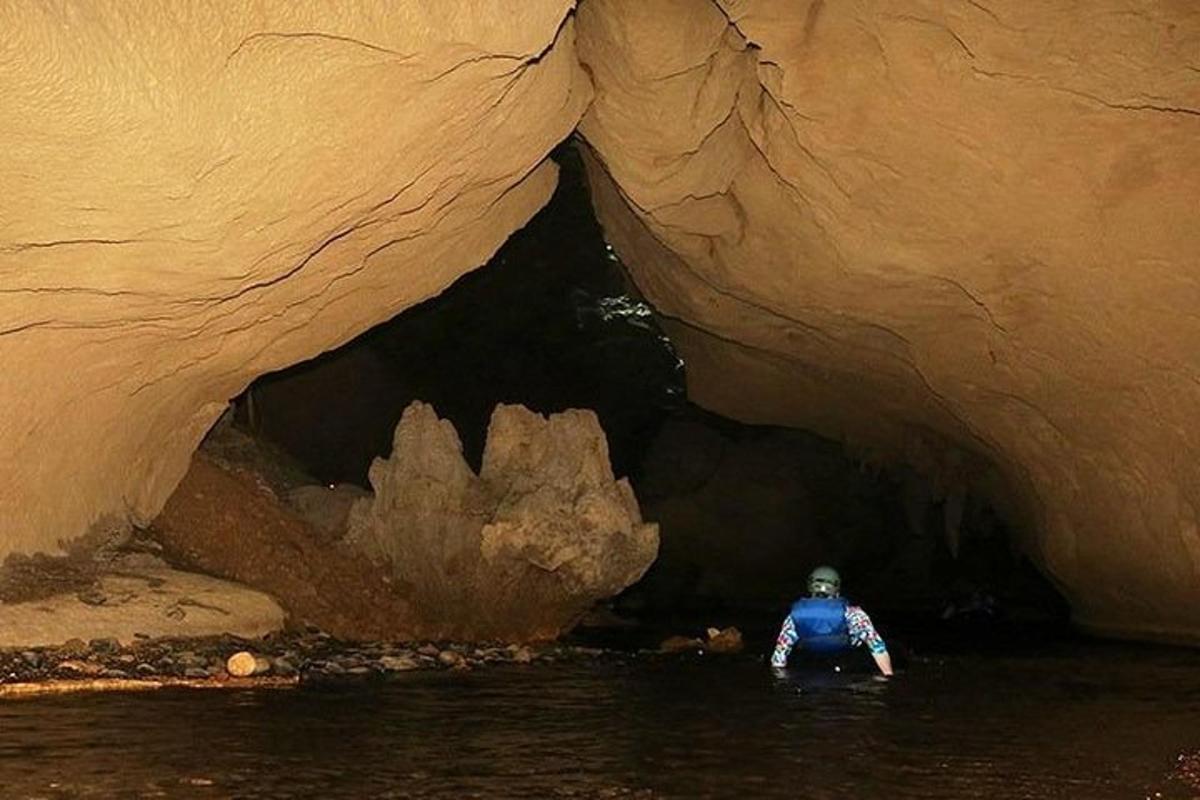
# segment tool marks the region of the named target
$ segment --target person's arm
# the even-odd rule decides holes
[[[786,667],[789,656],[798,638],[794,624],[789,614],[782,624],[770,662],[772,667]]]
[[[847,606],[846,613],[846,620],[851,644],[856,646],[861,645],[867,646],[881,674],[885,676],[893,676],[893,666],[884,641],[879,635],[869,617],[861,608],[854,606]]]

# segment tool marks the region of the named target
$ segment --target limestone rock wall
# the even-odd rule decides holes
[[[1081,623],[1115,633],[1200,639],[1200,432],[1194,417],[1200,402],[1200,224],[1200,6],[1108,0],[1095,3],[770,0],[588,0],[580,7],[578,51],[595,82],[596,97],[580,127],[592,149],[590,172],[597,211],[609,237],[650,299],[675,322],[670,333],[686,360],[692,399],[737,419],[817,429],[882,458],[904,458],[934,476],[942,492],[983,491],[1004,503],[1036,533],[1026,546],[1067,594]]]
[[[923,468],[945,493],[985,491],[1028,522],[1029,548],[1068,595],[1084,625],[1193,640],[1200,632],[1200,531],[1198,262],[1200,258],[1200,7],[1190,2],[936,2],[929,0],[584,0],[573,17],[571,0],[445,0],[325,4],[70,0],[0,7],[0,552],[51,550],[105,516],[149,520],[184,474],[192,449],[223,408],[255,376],[309,357],[438,292],[488,255],[547,200],[556,175],[544,155],[582,121],[598,213],[643,290],[675,322],[671,334],[687,361],[693,399],[742,420],[813,428],[883,458],[902,458]]]
[[[196,444],[225,406],[253,377],[316,355],[435,293],[486,258],[549,198],[556,172],[544,155],[574,128],[591,95],[573,51],[572,0],[448,0],[328,4],[70,0],[62,4],[16,3],[0,7],[0,327],[0,553],[53,549],[108,513],[144,521],[154,515],[183,475]]]
[[[397,587],[414,609],[418,634],[428,638],[528,640],[551,639],[572,626],[597,600],[613,596],[640,578],[658,553],[658,526],[643,522],[629,482],[612,476],[605,437],[594,412],[571,410],[545,418],[520,406],[498,406],[490,423],[481,472],[477,477],[463,459],[461,443],[451,423],[439,419],[431,406],[417,402],[408,407],[396,428],[393,453],[389,459],[376,459],[369,472],[375,496],[357,501],[351,510],[346,542],[393,571]]]

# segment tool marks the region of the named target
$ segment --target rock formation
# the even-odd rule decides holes
[[[102,576],[87,592],[56,595],[20,603],[0,604],[0,647],[40,647],[60,645],[73,639],[85,641],[107,637],[126,645],[143,639],[165,637],[198,637],[230,634],[245,638],[258,638],[282,628],[285,614],[273,598],[254,590],[215,578],[167,569],[153,569]]]
[[[347,542],[393,570],[397,584],[413,605],[422,635],[434,638],[526,640],[550,639],[571,626],[597,600],[612,596],[640,578],[658,553],[657,525],[642,522],[635,497],[626,479],[614,480],[603,433],[593,412],[572,410],[545,418],[520,406],[497,406],[490,423],[481,472],[477,477],[465,461],[456,431],[427,405],[414,402],[396,427],[392,457],[375,461],[369,471],[375,497],[357,501],[351,512]]]
[[[154,523],[153,533],[170,562],[241,583],[276,597],[287,613],[292,627],[312,625],[342,640],[403,640],[415,637],[416,629],[410,607],[385,571],[376,568],[355,552],[329,541],[329,536],[311,526],[283,504],[256,472],[221,467],[205,452],[196,453],[186,475]]]
[[[275,0],[253,3],[76,1],[63,4],[9,4],[0,10],[0,187],[0,516],[5,526],[0,552],[53,550],[110,512],[144,522],[155,515],[184,474],[196,444],[232,398],[258,375],[316,355],[439,291],[480,264],[550,197],[556,169],[544,156],[570,133],[591,96],[588,82],[573,54],[572,0],[453,0],[307,5]]]
[[[1069,597],[1079,623],[1102,630],[1196,640],[1200,635],[1200,469],[1195,411],[1200,403],[1200,328],[1197,324],[1200,185],[1200,6],[1108,0],[1082,8],[1052,3],[825,2],[821,0],[588,0],[580,6],[578,51],[595,84],[595,99],[580,127],[590,146],[594,203],[609,238],[657,309],[676,320],[669,332],[687,364],[691,398],[734,418],[812,429],[846,441],[869,457],[900,458],[923,468],[945,494],[983,491],[1035,532],[1025,545]]]
[[[691,397],[706,407],[741,420],[808,428],[845,440],[868,458],[900,458],[925,470],[944,497],[983,492],[1032,532],[1025,545],[1069,597],[1081,624],[1116,632],[1200,640],[1200,427],[1200,327],[1196,322],[1200,244],[1200,8],[1195,3],[1098,0],[1094,3],[772,0],[583,0],[572,17],[573,0],[364,0],[350,8],[266,0],[252,4],[75,0],[0,8],[0,359],[0,554],[52,550],[106,516],[150,520],[185,473],[191,451],[228,402],[256,376],[317,354],[440,290],[488,256],[547,199],[556,176],[544,155],[578,126],[589,143],[593,198],[609,237],[656,308],[675,321],[669,333],[687,361]]]

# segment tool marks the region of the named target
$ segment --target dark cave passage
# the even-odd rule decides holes
[[[339,349],[286,370],[259,378],[238,402],[241,423],[287,449],[320,482],[365,484],[371,459],[390,453],[393,429],[410,401],[423,400],[457,427],[468,462],[478,468],[489,417],[497,403],[518,403],[543,414],[575,407],[595,410],[608,437],[613,467],[619,475],[633,472],[662,420],[685,402],[682,365],[605,241],[590,206],[579,156],[568,144],[554,153],[562,167],[560,184],[550,204],[502,247],[487,265],[465,275],[442,294],[369,331]]]
[[[803,591],[805,576],[817,564],[832,564],[842,571],[847,594],[883,619],[919,632],[986,633],[1000,626],[1063,622],[1068,610],[1055,590],[1014,546],[1008,524],[983,499],[968,495],[954,540],[946,535],[942,505],[923,477],[909,467],[867,468],[840,444],[801,430],[745,425],[705,411],[687,402],[683,365],[605,239],[592,211],[579,156],[569,143],[554,153],[563,170],[552,202],[509,240],[487,265],[463,277],[448,290],[334,351],[256,381],[236,403],[238,425],[281,448],[315,483],[366,486],[371,460],[389,455],[395,424],[412,400],[428,402],[457,428],[468,462],[478,470],[490,416],[497,403],[521,404],[541,414],[582,407],[595,410],[607,437],[615,474],[629,476],[646,519],[660,524],[660,555],[644,578],[609,604],[617,613],[666,626],[723,621],[754,627],[763,638],[782,608]]]

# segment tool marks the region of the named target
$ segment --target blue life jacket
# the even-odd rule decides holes
[[[809,597],[800,599],[793,604],[790,615],[799,638],[798,644],[802,649],[813,652],[836,652],[850,648],[849,633],[845,618],[845,612],[848,604],[844,598]]]

